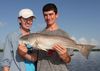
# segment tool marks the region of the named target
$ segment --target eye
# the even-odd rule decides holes
[[[48,14],[51,16],[54,14],[52,13]]]

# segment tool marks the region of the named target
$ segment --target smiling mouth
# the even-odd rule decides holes
[[[32,26],[30,25],[32,24],[26,24],[28,23],[24,24],[28,27]]]

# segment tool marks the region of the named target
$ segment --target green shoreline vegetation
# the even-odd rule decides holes
[[[100,51],[100,49],[93,49],[90,51]],[[0,52],[3,52],[3,49],[0,49]],[[77,52],[79,50],[73,50]]]
[[[90,51],[100,51],[100,49],[93,49]],[[73,51],[77,51],[79,50],[75,50]]]
[[[3,52],[3,49],[0,49],[0,52]]]

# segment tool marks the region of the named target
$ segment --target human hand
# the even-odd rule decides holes
[[[66,54],[67,53],[67,49],[64,47],[58,44],[55,44],[53,47],[54,50],[56,50],[56,52],[60,55]]]
[[[62,60],[64,60],[64,62],[68,63],[72,60],[71,59],[68,53],[66,48],[61,45],[57,44],[56,43],[53,47],[53,48],[59,55]]]
[[[17,50],[19,55],[23,57],[27,54],[28,49],[26,48],[25,44],[19,44],[19,45]]]
[[[32,62],[37,61],[37,55],[35,54],[30,54],[31,58],[31,61],[34,61]]]
[[[5,66],[1,69],[4,71],[9,71],[11,69],[7,66]]]

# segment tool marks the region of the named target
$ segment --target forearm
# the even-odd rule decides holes
[[[32,57],[28,54],[27,53],[24,57],[24,59],[26,59],[30,61],[32,61],[31,58]]]
[[[70,55],[66,54],[63,54],[59,56],[61,57],[61,58],[64,62],[69,63],[70,63],[71,59]]]
[[[30,61],[34,61],[33,62],[37,60],[35,55],[31,54],[26,54],[24,57],[24,59],[26,59]]]
[[[70,63],[71,61],[71,57],[70,56],[66,56],[63,60],[65,61],[63,62]]]
[[[8,66],[4,66],[6,67],[3,67],[3,71],[9,71],[9,67]]]

